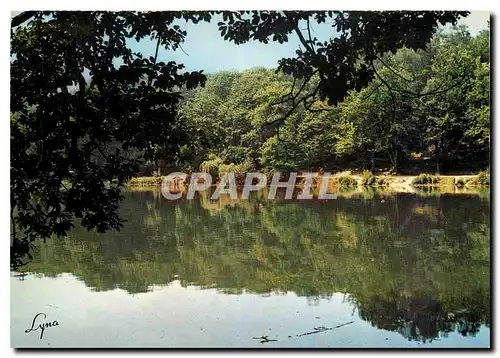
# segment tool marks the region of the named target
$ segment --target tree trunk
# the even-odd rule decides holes
[[[156,168],[156,172],[157,176],[161,176],[161,170],[160,166],[159,161],[157,158],[155,161]]]
[[[371,166],[370,170],[372,174],[375,172],[375,154],[376,153],[372,152],[371,162]]]
[[[444,150],[442,145],[441,144],[441,140],[440,142],[436,144],[436,175],[440,175],[442,170],[442,163],[444,156]]]
[[[398,149],[394,147],[390,150],[389,154],[389,158],[391,162],[392,166],[392,171],[396,174],[400,173],[399,172],[399,167],[398,158],[398,154],[399,156]]]

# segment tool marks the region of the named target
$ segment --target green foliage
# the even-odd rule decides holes
[[[160,176],[154,176],[152,177],[135,177],[130,180],[128,184],[134,186],[157,186],[162,184],[164,177]]]
[[[173,22],[181,18],[196,22],[203,14],[176,12],[153,13],[147,12],[81,12],[47,11],[22,13],[14,18],[13,23],[26,23],[11,30],[11,95],[10,99],[11,121],[11,190],[12,226],[11,265],[15,267],[24,263],[31,244],[35,239],[46,239],[53,235],[65,235],[77,219],[84,227],[102,232],[121,228],[122,222],[117,210],[122,197],[121,189],[138,170],[141,161],[174,161],[180,142],[185,139],[183,127],[177,123],[176,107],[180,99],[180,87],[190,89],[204,83],[206,77],[200,72],[184,72],[182,64],[160,61],[155,57],[146,58],[127,47],[131,39],[150,37],[160,46],[176,49],[184,39],[185,33],[177,29]],[[84,77],[84,70],[90,71],[90,80]]]
[[[419,104],[421,112],[430,123],[423,138],[423,144],[429,149],[429,153],[436,159],[438,173],[441,169],[440,165],[450,158],[458,158],[478,163],[483,167],[487,165],[489,160],[489,104],[490,100],[489,87],[489,44],[489,30],[484,31],[473,39],[465,27],[459,27],[449,34],[441,33],[437,34],[429,46],[428,55],[433,76],[428,80],[424,91],[431,92],[444,86],[450,90],[438,92],[436,96],[429,96],[421,99]]]
[[[199,106],[194,127],[206,128],[207,132],[200,135],[208,138],[216,133],[215,145],[207,148],[229,163],[240,163],[251,157],[255,168],[270,172],[276,170],[311,169],[372,168],[372,172],[379,162],[389,162],[393,171],[399,173],[405,160],[413,152],[436,159],[438,173],[443,170],[443,162],[463,158],[478,159],[479,166],[484,166],[485,153],[489,151],[489,96],[486,90],[489,82],[489,64],[483,61],[489,50],[489,31],[484,31],[474,38],[461,26],[448,33],[438,33],[426,48],[415,49],[403,47],[374,61],[377,75],[359,91],[348,92],[343,100],[334,107],[322,100],[300,101],[292,100],[301,93],[289,92],[293,82],[291,77],[276,74],[271,70],[256,69],[237,74],[220,73],[222,77],[231,76],[225,83],[230,87],[222,95],[219,89],[210,96],[210,85],[196,93],[211,99]],[[321,82],[320,76],[312,73],[310,77],[295,80],[295,89],[303,87],[304,95],[313,91]],[[200,122],[204,115],[212,112],[205,109],[213,108],[217,113]],[[229,14],[224,26],[229,31],[231,20]],[[237,21],[246,21],[244,17]]]
[[[369,171],[368,170],[364,170],[362,174],[362,185],[366,186],[370,186],[376,183],[377,181],[376,177]]]
[[[455,181],[455,185],[458,187],[462,187],[465,186],[466,182],[467,181],[461,178],[460,178]]]
[[[349,175],[339,176],[338,182],[340,187],[346,187],[344,188],[350,187],[354,187],[358,186],[358,183],[356,179]]]
[[[420,11],[374,12],[369,13],[336,11],[316,12],[286,11],[255,11],[251,14],[231,13],[224,13],[223,21],[218,22],[219,29],[224,38],[239,44],[255,39],[266,44],[271,40],[281,43],[288,41],[288,37],[294,33],[302,34],[302,26],[306,26],[310,33],[309,20],[315,20],[320,23],[331,21],[337,32],[344,34],[333,41],[320,42],[312,39],[306,40],[303,35],[299,36],[302,48],[296,52],[297,57],[279,60],[278,69],[289,75],[309,81],[315,73],[319,73],[319,80],[312,92],[305,92],[305,99],[313,98],[317,93],[321,100],[327,100],[330,105],[337,104],[346,96],[349,90],[359,90],[367,85],[375,76],[371,63],[379,55],[405,47],[415,50],[424,48],[439,24],[450,22],[454,24],[459,17],[467,15],[467,12],[454,12],[450,11],[440,12]],[[362,42],[358,39],[370,39]]]
[[[467,186],[490,186],[490,177],[489,172],[485,171],[483,171],[478,173],[477,177],[472,179],[467,182]]]
[[[238,176],[245,176],[246,174],[247,173],[252,171],[253,167],[253,163],[247,159],[246,161],[240,164],[236,164],[232,163],[228,164],[223,164],[219,166],[219,175],[221,176],[225,174],[226,173],[234,173]]]
[[[212,154],[213,155],[209,155],[209,159],[200,164],[200,170],[203,172],[209,173],[211,176],[215,178],[219,176],[219,169],[222,164],[223,164],[223,160],[219,157],[216,156]]]
[[[481,185],[488,186],[490,185],[490,176],[488,172],[483,171],[478,174],[478,180]]]
[[[381,177],[376,177],[376,181],[375,182],[377,186],[385,186],[389,185],[389,183],[385,178]]]
[[[420,174],[420,175],[413,179],[412,184],[415,185],[429,185],[438,184],[440,180],[439,176],[437,176],[426,174]]]
[[[158,178],[162,178],[162,176],[158,171],[154,171],[156,172],[153,172],[153,176],[155,179]]]
[[[489,149],[489,100],[485,91],[489,84],[489,58],[482,60],[489,47],[486,32],[473,40],[463,36],[441,45],[437,43],[427,61],[413,55],[415,50],[423,50],[439,24],[454,23],[468,12],[438,11],[393,12],[273,11],[237,12],[220,11],[108,12],[26,11],[14,17],[11,26],[11,179],[12,267],[23,264],[33,240],[67,233],[77,220],[89,230],[108,231],[123,226],[118,211],[122,187],[144,167],[160,176],[162,166],[197,168],[213,153],[234,170],[265,167],[267,171],[333,167],[341,159],[346,162],[360,154],[364,161],[374,161],[377,154],[387,156],[397,171],[400,160],[415,142],[415,133],[430,133],[420,147],[430,144],[449,150],[459,144],[484,156]],[[200,71],[186,72],[182,64],[161,61],[157,56],[159,48],[178,50],[187,35],[175,22],[210,22],[216,15],[223,18],[217,24],[222,37],[237,44],[252,40],[286,42],[290,35],[298,36],[302,46],[295,57],[280,59],[277,70],[253,69],[241,73],[225,72],[207,77]],[[424,102],[417,107],[415,101],[403,100],[401,90],[394,99],[392,92],[374,82],[382,74],[387,82],[404,90],[439,87],[438,79],[450,80],[470,68],[475,68],[470,81],[436,102]],[[330,21],[340,35],[333,41],[306,41],[299,27],[310,20],[322,23]],[[383,66],[378,58],[387,60],[393,57],[403,70],[404,76],[418,72],[417,80],[409,87],[400,87],[401,79]],[[151,56],[135,51],[128,45],[149,37],[156,45],[156,53]],[[448,138],[444,144],[438,143],[441,134]],[[417,115],[410,109],[419,107],[422,114]],[[364,100],[372,91],[376,92],[371,100]],[[395,99],[402,102],[393,108]]]
[[[211,174],[212,178],[214,179],[222,177],[226,173],[234,173],[237,175],[244,175],[248,172],[252,171],[252,162],[248,160],[240,164],[229,163],[229,164],[224,163],[221,158],[211,154],[209,156],[209,160],[203,162],[200,166],[200,170],[207,173]]]
[[[286,142],[278,141],[278,137],[272,137],[263,144],[262,149],[262,157],[261,162],[268,172],[280,171],[287,172],[297,171],[301,169],[301,164],[304,159],[304,154],[303,149],[299,143],[293,142]]]
[[[380,177],[373,175],[371,171],[365,170],[362,174],[361,181],[361,185],[369,187],[372,186],[385,186],[389,184],[387,180],[382,177]]]

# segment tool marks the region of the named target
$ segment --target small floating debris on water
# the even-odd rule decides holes
[[[57,309],[60,309],[60,307],[58,307],[52,304],[48,304],[45,306],[49,307],[53,307]]]
[[[381,200],[381,203],[385,203],[385,200]]]
[[[320,317],[318,316],[316,316],[315,319],[320,319]]]
[[[297,337],[299,337],[314,334],[326,331],[331,330],[338,328],[354,323],[354,321],[352,321],[332,327],[328,327],[322,326],[312,328],[315,330],[301,334],[297,335]]]
[[[328,330],[333,328],[329,328],[324,326],[317,326],[319,327],[315,327],[312,329],[319,331]]]
[[[257,337],[253,337],[253,339],[259,339],[260,341],[260,343],[265,343],[273,341],[278,341],[275,339],[269,339],[267,335],[262,335],[264,336]]]
[[[177,275],[173,275],[174,280],[175,279],[178,279],[180,276],[176,274]]]

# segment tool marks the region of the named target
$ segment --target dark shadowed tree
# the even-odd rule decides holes
[[[129,156],[130,151],[140,150],[145,159],[156,160],[161,155],[174,155],[182,138],[174,126],[180,87],[191,88],[205,82],[202,72],[182,72],[183,64],[158,62],[156,57],[143,58],[142,54],[132,52],[127,46],[126,40],[150,37],[159,45],[175,51],[186,35],[171,23],[176,19],[182,18],[195,22],[204,15],[175,12],[153,13],[110,12],[36,12],[24,25],[11,30],[11,207],[12,235],[11,266],[21,265],[34,239],[66,234],[77,218],[85,228],[103,232],[109,229],[118,229],[122,222],[117,212],[123,184],[136,172],[139,158]]]

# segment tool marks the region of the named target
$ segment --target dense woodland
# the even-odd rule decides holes
[[[183,92],[184,98],[179,104],[178,129],[187,138],[176,155],[162,160],[164,166],[177,166],[186,171],[207,170],[217,175],[220,170],[244,173],[255,169],[267,172],[279,171],[365,169],[375,171],[444,173],[483,170],[488,167],[490,142],[490,60],[489,31],[485,30],[473,37],[464,26],[436,34],[425,50],[416,51],[403,48],[392,54],[387,54],[376,63],[376,76],[367,87],[359,91],[352,90],[344,100],[334,106],[319,100],[298,103],[294,109],[292,102],[282,100],[292,95],[291,88],[298,90],[303,83],[272,69],[256,68],[240,72],[226,71],[208,75],[205,87]],[[151,175],[156,163],[143,169],[142,175]],[[283,123],[276,122],[293,110]],[[317,76],[307,86],[314,87]]]
[[[489,139],[489,31],[472,38],[465,29],[456,29],[450,34],[436,33],[441,26],[457,25],[457,20],[469,14],[465,11],[178,11],[144,12],[64,11],[25,11],[14,16],[11,23],[10,174],[11,267],[25,264],[35,240],[66,235],[77,223],[89,230],[104,232],[122,227],[123,221],[118,212],[123,188],[133,176],[159,174],[170,168],[213,171],[258,169],[263,171],[350,168],[388,169],[396,173],[412,167],[407,161],[412,157],[433,158],[435,171],[450,170],[465,163],[469,169],[488,167]],[[184,23],[213,22],[223,39],[236,45],[252,41],[268,44],[287,42],[291,36],[300,40],[300,46],[293,57],[279,59],[276,70],[255,69],[237,73],[204,74],[202,69],[186,72],[184,64],[158,58],[158,48],[176,52],[189,34],[178,25]],[[333,37],[323,42],[314,37],[310,24],[331,24]],[[157,47],[152,56],[131,50],[130,41],[152,41]]]
[[[472,36],[466,27],[452,26],[468,12],[436,11],[404,12],[295,11],[209,12],[108,12],[26,11],[14,16],[11,26],[11,170],[10,175],[11,269],[53,277],[69,272],[97,292],[120,288],[135,295],[178,279],[183,287],[192,285],[231,294],[246,292],[263,294],[294,292],[312,304],[342,292],[362,319],[381,329],[396,331],[408,339],[422,341],[440,339],[453,331],[470,337],[491,324],[490,249],[490,193],[487,187],[476,186],[478,196],[459,191],[462,195],[442,195],[437,187],[415,188],[415,193],[394,195],[381,186],[340,187],[338,200],[300,202],[285,199],[267,200],[268,187],[252,194],[250,200],[212,200],[207,190],[194,200],[180,199],[174,203],[163,200],[159,188],[125,187],[133,177],[146,176],[158,181],[170,171],[205,171],[219,177],[223,172],[357,171],[398,174],[476,172],[490,168],[490,33],[488,28]],[[179,27],[179,21],[195,23],[215,21],[222,38],[236,45],[252,41],[284,43],[293,35],[302,43],[293,58],[280,59],[275,69],[261,68],[205,74],[202,69],[185,72],[184,65],[158,58],[160,46],[172,51],[178,50],[188,34]],[[310,32],[310,23],[331,23],[336,37],[322,43]],[[156,54],[134,53],[129,47],[130,40],[155,42]],[[439,305],[439,310],[428,311],[429,303]]]

